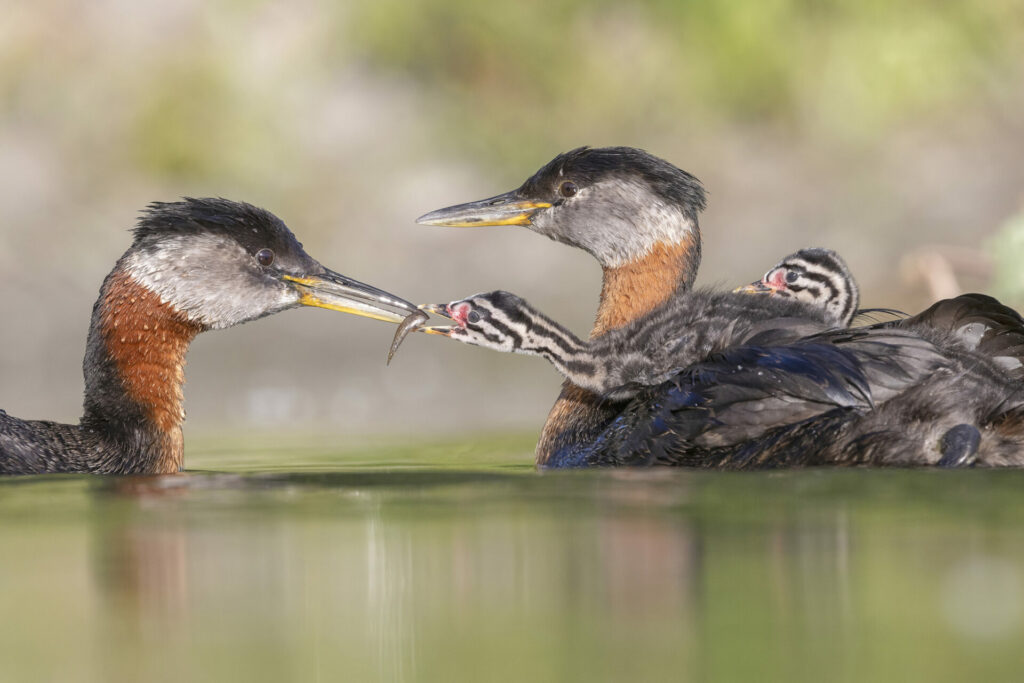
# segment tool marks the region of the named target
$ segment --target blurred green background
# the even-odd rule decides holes
[[[80,361],[90,309],[101,279],[130,240],[126,232],[145,203],[188,195],[219,195],[264,205],[285,219],[316,258],[340,271],[419,301],[443,301],[498,287],[518,292],[582,334],[590,327],[600,273],[588,257],[517,228],[464,231],[415,226],[412,219],[433,208],[508,190],[557,153],[581,144],[641,146],[698,175],[710,189],[701,282],[728,285],[749,281],[797,247],[817,245],[840,249],[863,284],[865,305],[918,309],[948,287],[990,290],[1024,304],[1017,264],[1024,255],[1024,153],[1024,5],[1013,1],[908,2],[772,0],[611,3],[558,0],[488,3],[470,1],[341,3],[322,0],[142,3],[114,0],[5,4],[0,31],[0,406],[22,417],[77,418],[81,400]],[[200,338],[189,357],[189,433],[266,429],[356,434],[538,430],[560,383],[554,371],[536,359],[494,354],[423,337],[410,339],[389,370],[383,363],[392,327],[305,309]]]

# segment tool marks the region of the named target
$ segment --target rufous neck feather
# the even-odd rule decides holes
[[[114,364],[126,396],[138,405],[161,441],[156,469],[160,473],[178,472],[183,465],[183,441],[181,427],[184,420],[183,392],[185,357],[189,344],[202,329],[200,325],[187,319],[184,315],[147,288],[135,281],[127,272],[114,273],[106,292],[100,324],[106,349]]]
[[[690,239],[672,243],[658,242],[642,257],[619,266],[604,268],[600,303],[591,337],[596,337],[611,329],[620,327],[646,314],[667,300],[683,285],[688,286],[692,284],[700,258],[699,247],[695,241]]]

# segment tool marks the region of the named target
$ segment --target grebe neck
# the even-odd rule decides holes
[[[189,344],[203,328],[141,284],[122,268],[116,268],[105,280],[93,312],[84,364],[86,393],[82,428],[97,433],[105,443],[101,457],[120,460],[121,464],[97,463],[98,469],[171,473],[182,470],[184,454],[182,428],[184,419],[183,392],[185,357]]]
[[[624,265],[604,268],[601,298],[591,338],[598,337],[608,331],[625,325],[641,317],[667,301],[677,292],[691,289],[696,276],[701,256],[699,234],[695,231],[692,239],[671,243],[657,243],[647,254]],[[616,404],[603,401],[598,396],[567,381],[549,414],[539,439],[535,454],[537,465],[543,466],[556,457],[559,451],[576,443],[586,443],[593,439],[617,413]]]
[[[604,267],[600,302],[591,337],[597,337],[611,329],[623,326],[645,315],[666,301],[679,290],[692,287],[700,261],[700,241],[687,240],[674,243],[657,243],[642,257],[616,267]]]

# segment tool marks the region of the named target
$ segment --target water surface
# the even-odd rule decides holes
[[[447,444],[356,447],[204,441],[190,445],[187,474],[170,477],[114,478],[71,476],[0,479],[0,681],[350,681],[1017,680],[1024,669],[1024,472],[821,470],[755,473],[593,471],[537,473],[530,464],[531,440],[527,437]]]

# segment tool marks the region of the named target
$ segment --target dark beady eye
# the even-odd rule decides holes
[[[785,279],[787,283],[792,284],[796,282],[799,278],[799,274],[795,271],[790,271],[786,272]]]
[[[260,250],[255,254],[255,258],[260,265],[264,267],[268,267],[273,264],[275,257],[274,251],[265,248]]]
[[[577,194],[579,189],[575,183],[571,181],[564,181],[559,187],[559,194],[563,197],[569,198]]]
[[[468,323],[474,324],[479,322],[481,318],[480,314],[476,311],[470,311],[468,314],[466,319]]]

